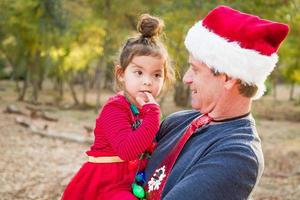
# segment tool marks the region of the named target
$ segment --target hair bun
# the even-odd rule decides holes
[[[142,35],[144,37],[150,38],[155,37],[160,35],[162,31],[164,26],[164,22],[160,18],[152,16],[148,14],[142,14],[140,17],[137,27],[137,29]]]

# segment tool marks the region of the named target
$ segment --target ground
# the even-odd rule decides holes
[[[27,116],[29,111],[24,108],[29,104],[15,101],[16,96],[12,89],[2,89],[10,86],[3,87],[4,82],[0,82],[0,114],[0,150],[1,154],[0,165],[0,199],[7,200],[16,199],[59,199],[64,188],[74,174],[86,159],[85,151],[88,149],[89,145],[85,143],[75,142],[58,139],[54,137],[42,136],[33,133],[27,128],[21,126],[15,122],[16,117],[21,115],[13,114],[8,114],[3,112],[8,105],[14,104],[26,114],[23,118],[28,118]],[[257,127],[261,137],[265,159],[265,170],[262,178],[256,190],[254,191],[253,198],[259,200],[296,200],[300,198],[300,121],[283,119],[279,116],[275,117],[273,113],[284,113],[281,107],[276,105],[283,105],[276,103],[269,103],[272,101],[265,98],[261,104],[257,103],[254,108],[257,121]],[[93,126],[96,114],[93,110],[86,111],[74,110],[62,110],[53,106],[43,106],[48,114],[58,119],[58,122],[50,122],[40,119],[30,119],[30,122],[38,127],[45,127],[46,123],[49,129],[72,134],[84,135],[84,137],[89,137],[85,132],[84,126]],[[288,111],[285,115],[290,116],[295,114],[300,107],[293,105],[293,109],[283,109]],[[168,105],[171,103],[167,101],[164,104]],[[103,99],[107,98],[104,94]],[[179,109],[174,107],[174,110]],[[172,111],[165,108],[165,110]]]

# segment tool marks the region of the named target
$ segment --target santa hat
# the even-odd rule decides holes
[[[280,23],[265,20],[253,15],[243,13],[226,6],[219,6],[213,10],[202,20],[196,23],[188,32],[185,41],[185,45],[189,52],[196,58],[206,63],[209,67],[221,72],[225,73],[231,77],[240,79],[250,85],[257,85],[258,89],[257,93],[254,99],[257,99],[262,96],[265,90],[264,83],[267,77],[272,71],[276,65],[278,58],[277,51],[281,43],[287,35],[289,29],[287,25]]]

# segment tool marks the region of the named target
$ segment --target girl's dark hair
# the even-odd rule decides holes
[[[165,86],[168,87],[173,83],[174,79],[174,71],[170,64],[169,56],[167,51],[164,45],[161,41],[159,37],[161,34],[164,27],[164,23],[162,19],[152,16],[148,14],[144,14],[140,16],[139,21],[137,25],[137,30],[140,34],[134,37],[129,38],[121,50],[119,60],[119,64],[123,72],[124,72],[129,64],[132,60],[134,56],[151,56],[165,59],[164,66],[164,76]],[[116,71],[115,75],[117,86],[120,87],[122,86],[118,79],[118,74]]]

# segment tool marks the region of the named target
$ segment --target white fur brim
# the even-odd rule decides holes
[[[185,39],[185,45],[188,51],[197,59],[201,60],[211,68],[213,68],[222,73],[222,72],[234,78],[238,78],[245,82],[249,84],[254,84],[258,86],[258,90],[256,96],[252,99],[258,99],[263,95],[265,91],[265,87],[264,83],[268,75],[272,72],[278,61],[278,55],[275,53],[269,56],[263,55],[256,51],[255,50],[242,48],[237,42],[231,42],[210,31],[202,25],[202,21],[197,23],[189,30]]]

